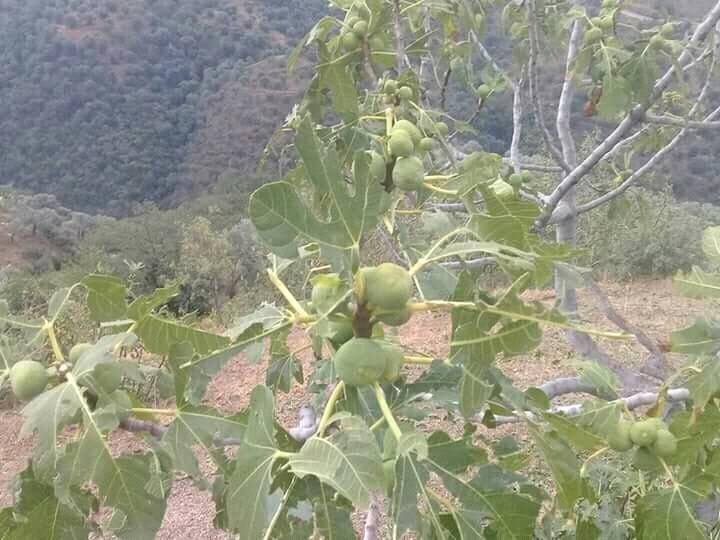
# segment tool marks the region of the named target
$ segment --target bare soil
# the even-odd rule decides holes
[[[627,283],[602,283],[616,309],[631,322],[641,327],[652,337],[664,342],[671,331],[682,327],[703,312],[704,303],[679,297],[673,293],[670,279]],[[225,539],[230,536],[212,527],[214,507],[209,495],[195,488],[189,480],[181,479],[175,482],[163,525],[157,538],[165,540]],[[572,364],[579,359],[567,345],[561,331],[548,328],[541,346],[529,355],[500,361],[499,367],[522,388],[534,386],[552,378],[573,373]],[[33,445],[32,438],[19,438],[22,419],[19,406],[5,403],[5,409],[0,403],[0,507],[12,503],[12,477],[25,466]],[[264,380],[265,364],[247,364],[241,356],[237,356],[214,381],[208,394],[208,402],[226,412],[237,411],[248,405],[250,391]],[[423,314],[416,317],[400,331],[401,340],[410,350],[440,356],[447,352],[449,337],[449,321],[446,315]],[[646,352],[634,342],[604,340],[602,344],[611,355],[632,365],[642,362]],[[290,393],[279,400],[279,420],[288,427],[295,423],[296,413],[306,400],[302,387],[296,385]],[[613,329],[587,295],[580,294],[582,313],[588,324],[597,328]],[[117,433],[112,436],[113,447],[119,452],[132,452],[142,449],[142,441],[131,433]],[[478,434],[494,438],[511,434],[521,439],[526,438],[521,427],[510,425],[492,431],[480,426]],[[421,422],[422,428],[433,429],[441,427],[450,431],[461,430],[462,426],[449,425],[442,412]],[[308,341],[300,331],[291,335],[291,348],[300,350]],[[308,350],[300,354],[306,375],[312,370],[312,356]],[[535,300],[553,302],[547,291],[537,291],[528,295]],[[681,358],[673,358],[672,362],[680,362]]]

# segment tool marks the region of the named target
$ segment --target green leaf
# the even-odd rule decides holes
[[[311,122],[308,117],[302,123],[296,136],[296,146],[303,160],[306,173],[318,196],[325,198],[330,206],[330,215],[326,221],[319,220],[305,204],[292,184],[285,182],[270,183],[260,188],[252,195],[249,208],[250,216],[260,236],[272,248],[284,246],[300,237],[341,250],[357,247],[364,232],[371,229],[377,222],[383,190],[382,186],[369,177],[369,156],[360,152],[355,156],[352,185],[346,182],[336,150],[332,147],[325,148],[315,133]]]
[[[307,475],[314,475],[350,500],[357,507],[363,509],[368,507],[371,492],[382,488],[383,480],[382,462],[379,448],[372,433],[362,419],[348,415],[340,420],[340,430],[326,438],[314,436],[305,443],[298,454],[288,459],[292,472],[301,478]]]
[[[157,308],[165,305],[173,298],[180,293],[180,284],[174,284],[170,286],[156,289],[152,294],[137,297],[129,306],[127,312],[127,317],[137,322]]]
[[[287,344],[288,330],[274,335],[271,340],[271,353],[270,362],[266,374],[266,385],[272,389],[274,393],[280,391],[288,394],[291,390],[293,379],[302,385],[303,379],[302,365],[290,351]]]
[[[603,83],[603,91],[601,99],[597,107],[598,112],[603,119],[609,120],[613,120],[620,114],[628,110],[632,102],[632,87],[625,78],[609,74],[605,76]]]
[[[142,341],[145,349],[152,353],[166,355],[170,353],[172,345],[183,342],[189,342],[198,354],[204,355],[228,346],[230,342],[228,338],[211,333],[203,331],[152,315],[147,315],[136,324],[135,332]]]
[[[92,510],[92,496],[75,488],[69,493],[70,505],[63,504],[56,497],[52,484],[46,484],[35,479],[31,466],[16,477],[15,505],[6,524],[0,516],[0,537],[4,540],[73,540],[89,537],[91,532],[86,521]]]
[[[537,447],[550,469],[557,491],[556,496],[561,508],[569,510],[581,499],[594,500],[595,496],[586,480],[580,474],[581,465],[576,455],[563,439],[555,432],[542,432],[537,427],[530,425],[529,431]]]
[[[697,490],[696,486],[685,486],[681,484],[675,484],[669,489],[659,489],[647,494],[638,501],[635,516],[636,532],[638,540],[675,540],[681,538],[685,540],[704,540],[708,538],[704,527],[696,518],[694,514],[694,507],[705,493]]]
[[[580,377],[581,382],[588,384],[598,390],[598,395],[609,400],[616,400],[619,396],[616,390],[620,384],[615,373],[608,368],[595,362],[578,362],[577,367]]]
[[[62,448],[58,446],[57,438],[62,429],[74,421],[82,404],[82,397],[77,394],[71,384],[63,383],[42,393],[24,407],[22,412],[26,419],[21,430],[21,436],[37,432],[38,441],[34,451],[34,467],[36,476],[44,481],[51,482],[55,472],[56,463],[62,454]]]
[[[686,385],[696,408],[703,409],[708,403],[720,390],[720,364],[716,356],[702,358],[698,361],[697,366],[698,370],[694,372],[688,379]]]
[[[440,538],[444,537],[442,521],[440,517],[436,502],[427,485],[430,475],[424,463],[414,454],[406,454],[399,457],[395,463],[395,483],[391,500],[391,514],[393,518],[393,525],[392,538],[402,538],[407,531],[419,531],[421,526],[420,520],[421,516],[418,505],[419,499],[423,504],[423,510],[434,532]]]
[[[238,449],[235,460],[235,469],[229,480],[225,494],[226,514],[229,527],[235,531],[242,531],[243,537],[248,539],[261,538],[271,519],[270,499],[271,471],[275,458],[276,451],[274,437],[274,419],[273,396],[269,389],[263,386],[258,386],[252,391],[248,413],[248,424],[242,445]]]
[[[671,334],[672,351],[683,354],[696,355],[712,355],[720,350],[720,321],[708,319],[698,319],[689,327],[682,330],[676,331]]]
[[[163,445],[173,460],[175,469],[182,471],[196,479],[201,479],[203,476],[198,464],[195,448],[203,449],[211,458],[219,449],[215,444],[216,437],[221,440],[227,438],[242,439],[247,425],[247,417],[243,414],[226,417],[210,407],[196,407],[187,405],[177,410],[175,418],[162,438]],[[216,460],[218,466],[223,463]]]
[[[184,396],[192,403],[197,404],[202,399],[209,381],[214,376],[222,369],[227,362],[236,357],[239,353],[244,352],[246,357],[261,356],[263,339],[290,327],[290,323],[277,316],[277,310],[272,306],[265,306],[252,314],[245,317],[235,326],[228,333],[235,338],[232,345],[203,356],[181,366],[181,368],[189,370],[189,382]],[[251,353],[251,349],[258,350]]]
[[[90,311],[90,315],[93,320],[100,322],[105,322],[114,321],[126,318],[127,310],[126,299],[128,292],[122,280],[114,276],[110,276],[93,274],[84,278],[81,282],[87,289],[87,304]]]
[[[355,82],[351,73],[346,66],[336,63],[325,65],[319,69],[320,78],[320,84],[325,87],[329,88],[334,108],[337,113],[341,115],[349,115],[349,120],[358,115],[358,96]]]
[[[447,433],[440,431],[436,431],[430,435],[427,440],[428,446],[428,452],[430,460],[444,469],[456,474],[460,474],[466,472],[471,466],[486,464],[488,460],[487,453],[483,449],[475,447],[472,440],[473,432],[466,432],[462,438],[456,439],[452,439]]]
[[[74,289],[74,288],[60,288],[53,294],[48,302],[48,319],[54,320],[58,317]]]
[[[709,260],[716,263],[720,262],[720,226],[713,227],[710,227],[705,230],[703,236],[702,245],[704,254]]]
[[[152,454],[115,457],[103,433],[95,422],[89,407],[83,402],[83,418],[84,430],[78,442],[69,444],[57,464],[58,478],[56,482],[56,493],[60,494],[60,499],[64,501],[68,498],[71,488],[91,483],[96,486],[101,504],[113,508],[114,512],[110,522],[117,524],[114,534],[121,539],[136,540],[153,539],[162,524],[168,492],[159,497],[146,491],[146,486],[151,478],[157,475]],[[78,399],[82,399],[82,389],[73,383],[68,383]]]
[[[720,274],[707,273],[695,266],[689,273],[679,272],[674,279],[674,284],[677,291],[681,294],[694,298],[708,299],[720,297]]]
[[[484,378],[487,366],[476,358],[470,357],[467,361],[462,364],[463,374],[460,384],[459,406],[461,412],[465,418],[470,418],[481,409],[493,393],[494,386]]]
[[[522,489],[518,491],[515,486],[528,483],[523,477],[490,464],[480,466],[476,475],[469,482],[434,463],[432,469],[440,476],[446,488],[460,501],[461,505],[453,514],[464,538],[485,538],[489,524],[496,531],[498,539],[507,540],[514,539],[518,540],[532,538],[539,510],[540,504],[535,498],[535,493],[531,494]]]

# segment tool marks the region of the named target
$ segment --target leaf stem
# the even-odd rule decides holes
[[[137,327],[139,323],[135,320],[125,332],[125,336],[127,336],[133,333]],[[114,346],[113,351],[114,354],[117,354],[121,348],[124,342],[124,337]]]
[[[329,398],[324,410],[318,426],[317,433],[318,438],[322,436],[332,415],[337,401],[344,390],[345,386],[344,382],[340,381],[335,387]]]
[[[404,356],[403,361],[404,363],[424,365],[429,365],[433,363],[435,359],[431,357],[421,356]]]
[[[580,470],[580,477],[586,477],[586,471],[587,467],[592,460],[598,457],[604,453],[609,450],[609,447],[602,447],[597,451],[590,455],[584,462]]]
[[[396,420],[395,419],[389,406],[384,391],[377,381],[374,384],[374,390],[384,418],[387,422],[395,437],[399,440],[402,435],[402,432]]]
[[[392,130],[393,123],[394,119],[393,108],[388,106],[385,110],[386,130],[386,135],[389,137]]]
[[[66,362],[64,356],[58,342],[54,329],[53,323],[46,320],[45,319],[43,329],[47,332],[50,344],[57,362],[60,363]]]
[[[279,291],[297,314],[301,317],[308,317],[310,316],[300,304],[292,293],[274,271],[268,269],[267,271],[270,281]]]
[[[176,416],[178,411],[171,409],[163,409],[141,408],[133,408],[129,410],[135,414],[142,414],[172,416]]]
[[[450,175],[429,175],[424,177],[424,182],[447,181],[458,177],[457,173]]]
[[[276,525],[279,518],[289,499],[297,480],[297,477],[293,477],[293,478],[285,493],[281,502],[272,518],[264,535],[262,540],[268,540],[273,537],[271,535],[273,530]]]
[[[438,187],[431,183],[424,180],[423,185],[426,189],[431,191],[446,195],[455,196],[459,195],[457,190],[450,190]]]

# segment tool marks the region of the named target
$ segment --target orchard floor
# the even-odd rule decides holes
[[[703,302],[681,298],[673,293],[670,280],[654,280],[626,283],[603,283],[602,287],[608,294],[615,308],[629,321],[642,328],[653,338],[664,340],[672,330],[682,327],[703,312]],[[196,489],[188,479],[179,479],[174,485],[163,525],[157,538],[165,540],[211,540],[231,538],[225,533],[212,527],[214,508],[209,494]],[[571,365],[578,358],[567,345],[561,331],[547,327],[542,345],[529,355],[500,361],[499,367],[522,388],[537,385],[547,380],[573,372]],[[12,503],[11,481],[14,475],[25,467],[33,445],[32,438],[19,438],[22,419],[18,406],[5,402],[0,404],[0,508]],[[264,381],[264,364],[247,365],[239,355],[235,360],[229,363],[210,389],[207,402],[229,413],[247,406],[251,389]],[[410,350],[437,355],[446,354],[449,337],[449,322],[446,315],[424,314],[416,317],[399,332],[403,342]],[[634,342],[605,340],[602,345],[613,356],[630,364],[636,364],[644,359],[645,351]],[[301,388],[296,385],[290,394],[280,398],[279,419],[286,427],[294,424],[297,410],[303,405],[305,397]],[[597,328],[615,330],[594,305],[593,299],[586,294],[580,293],[581,312],[585,321]],[[112,436],[113,447],[120,453],[141,450],[143,442],[130,433],[117,433]],[[511,434],[522,440],[527,436],[519,426],[509,425],[490,432],[482,426],[477,430],[493,438]],[[442,427],[451,431],[462,427],[448,425],[442,411],[423,420],[419,427],[429,429]],[[551,291],[536,291],[527,295],[529,299],[551,303],[553,299]],[[299,331],[292,336],[293,348],[299,348],[308,341]],[[304,354],[303,367],[306,374],[312,370],[310,354]],[[541,478],[540,464],[536,462],[532,467]]]

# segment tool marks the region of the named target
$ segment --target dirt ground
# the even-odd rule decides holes
[[[681,328],[703,311],[704,303],[679,297],[672,292],[670,279],[627,283],[602,283],[614,306],[626,319],[642,328],[653,338],[664,340],[672,330]],[[164,540],[217,540],[231,537],[227,534],[212,527],[214,508],[209,495],[195,488],[190,481],[181,479],[175,482],[162,528],[157,538]],[[570,364],[578,359],[565,342],[562,331],[547,328],[541,347],[529,355],[500,361],[499,367],[522,388],[536,385],[553,378],[574,373]],[[11,480],[24,467],[33,446],[32,438],[19,438],[22,419],[18,407],[0,409],[0,508],[12,502]],[[230,362],[212,385],[208,397],[209,403],[227,412],[238,411],[248,404],[250,393],[254,386],[263,382],[265,365],[247,365],[239,355],[234,361]],[[401,339],[407,347],[418,352],[441,355],[447,351],[449,338],[449,321],[446,315],[424,314],[416,317],[400,331]],[[639,362],[644,358],[644,350],[633,342],[604,340],[603,345],[610,354],[631,364]],[[286,427],[294,424],[297,411],[306,400],[302,390],[297,384],[279,406],[279,419]],[[580,293],[581,311],[586,322],[595,327],[614,330],[593,305],[592,298]],[[120,452],[139,450],[143,444],[141,440],[130,433],[119,433],[112,436],[113,446]],[[517,426],[507,425],[492,432],[481,426],[478,433],[495,437],[510,434],[525,438]],[[292,349],[301,348],[307,341],[302,332],[292,335]],[[424,427],[437,427],[443,423],[443,417],[439,415],[423,421]],[[530,293],[532,299],[553,302],[547,290]],[[312,370],[311,354],[302,355],[305,374]]]

